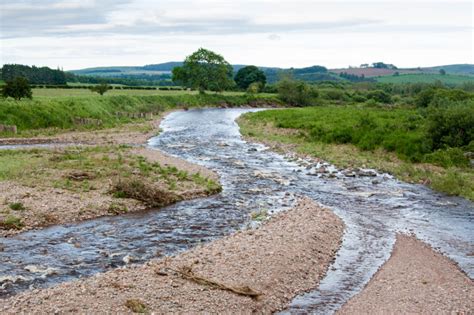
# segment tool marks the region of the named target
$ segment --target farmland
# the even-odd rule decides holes
[[[439,74],[401,74],[397,76],[386,76],[378,77],[376,81],[383,83],[391,83],[395,84],[404,83],[434,83],[438,81],[448,85],[460,85],[467,82],[474,82],[474,76],[459,75],[447,74],[443,75]]]

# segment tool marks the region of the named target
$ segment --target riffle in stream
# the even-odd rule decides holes
[[[0,241],[4,249],[0,254],[0,296],[7,296],[29,288],[42,287],[91,275],[124,265],[130,262],[139,263],[188,249],[196,244],[227,235],[238,229],[251,226],[250,213],[265,210],[271,213],[291,208],[298,196],[305,195],[330,208],[343,219],[346,229],[342,245],[333,264],[317,289],[295,298],[285,312],[294,313],[330,313],[336,310],[353,295],[359,292],[376,271],[389,257],[397,232],[413,233],[454,260],[472,278],[474,274],[474,205],[465,199],[440,195],[423,186],[403,183],[386,174],[379,174],[369,170],[356,174],[349,174],[330,165],[312,163],[293,157],[284,156],[270,151],[263,145],[242,141],[235,119],[250,109],[205,109],[171,113],[161,124],[163,132],[149,141],[149,146],[215,170],[221,177],[224,192],[214,197],[185,201],[162,209],[91,220],[75,224],[62,225],[24,233]],[[330,172],[318,172],[322,167]]]

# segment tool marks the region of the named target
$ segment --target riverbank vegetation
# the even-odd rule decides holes
[[[301,82],[290,87],[286,82],[280,93],[283,98],[290,96],[303,102],[294,101],[294,105],[307,106],[302,108],[259,112],[245,115],[240,121],[243,134],[264,141],[271,141],[294,146],[297,151],[323,158],[341,167],[370,167],[391,173],[407,181],[427,184],[436,190],[474,200],[474,172],[472,167],[474,147],[474,94],[463,90],[447,88],[437,85],[365,85],[337,86],[332,85],[306,86]]]
[[[97,94],[89,97],[35,97],[31,100],[16,101],[12,99],[0,99],[0,123],[7,125],[16,125],[18,130],[17,136],[28,136],[32,134],[28,131],[48,128],[65,129],[88,129],[107,128],[137,120],[122,113],[158,113],[171,109],[185,109],[195,107],[229,107],[250,105],[255,106],[263,106],[281,103],[274,95],[252,95],[240,93],[231,95],[219,94],[211,94],[191,95],[184,93],[180,93],[169,95],[114,95],[101,96]],[[3,136],[15,136],[12,134],[3,134]]]

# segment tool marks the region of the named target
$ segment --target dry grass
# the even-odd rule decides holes
[[[172,192],[157,185],[149,182],[143,178],[133,177],[132,178],[120,179],[112,185],[111,191],[116,197],[123,198],[130,198],[142,201],[143,202],[152,207],[162,207],[171,204],[180,200],[176,193]]]

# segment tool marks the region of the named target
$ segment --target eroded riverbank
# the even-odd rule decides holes
[[[304,198],[292,209],[276,215],[255,230],[243,231],[213,242],[193,249],[177,256],[150,262],[142,266],[115,270],[84,280],[63,284],[53,288],[23,293],[6,300],[0,300],[0,309],[3,314],[15,314],[19,312],[46,313],[59,313],[63,314],[80,312],[105,313],[122,313],[131,311],[130,305],[142,305],[145,311],[163,314],[170,313],[269,313],[280,309],[288,303],[294,295],[313,288],[324,275],[340,244],[344,228],[341,220],[329,210],[320,207],[308,198]],[[240,295],[186,279],[173,271],[189,266],[196,275],[233,288],[247,287],[260,294],[258,299]]]

